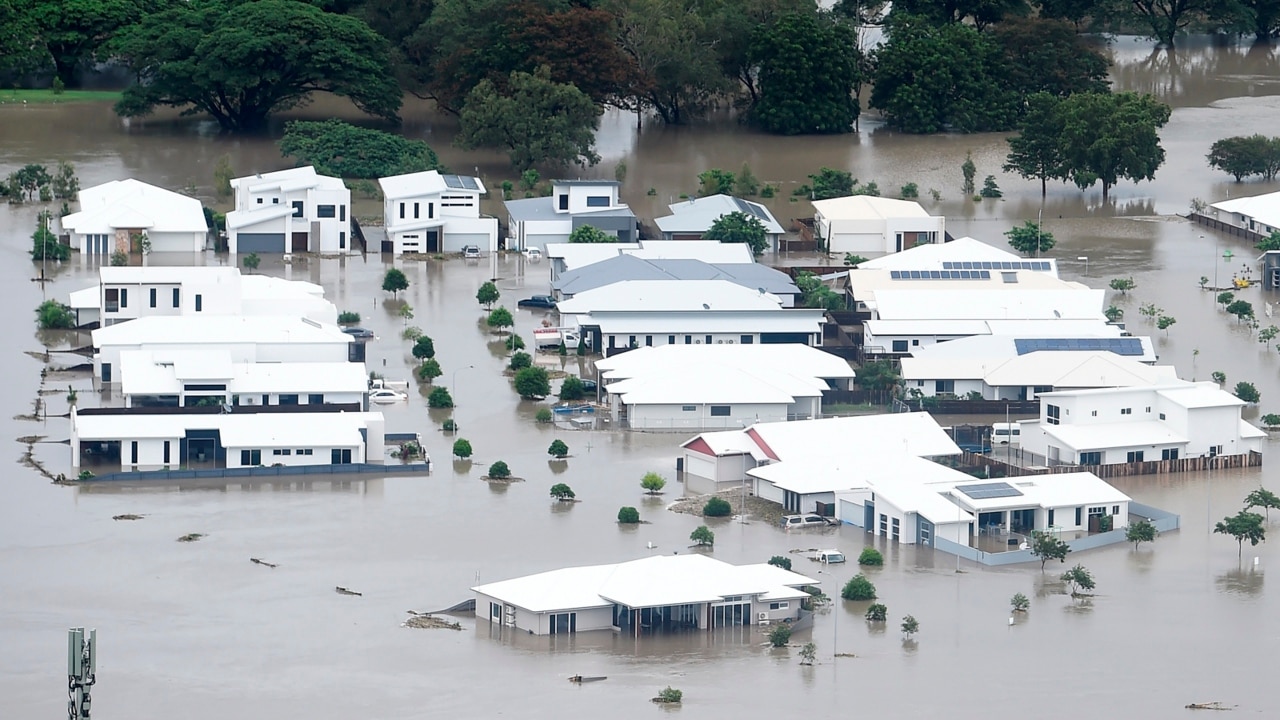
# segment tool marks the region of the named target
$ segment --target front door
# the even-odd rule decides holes
[[[112,368],[110,363],[101,363],[101,382],[108,383],[112,381]]]
[[[440,231],[436,229],[426,231],[426,251],[429,253],[440,253]]]
[[[292,237],[291,248],[292,252],[308,252],[309,233],[305,232],[293,232]]]

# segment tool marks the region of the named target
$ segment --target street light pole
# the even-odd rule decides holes
[[[451,375],[450,396],[454,403],[455,410],[457,405],[456,384],[456,376],[459,371],[470,369],[474,369],[474,365],[470,365],[454,370]],[[454,414],[456,417],[456,410]]]

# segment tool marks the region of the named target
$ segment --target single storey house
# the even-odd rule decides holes
[[[341,179],[318,174],[312,166],[305,166],[231,179],[235,209],[226,215],[228,247],[231,254],[273,254],[296,253],[347,254],[356,252],[351,243],[350,192]]]
[[[910,393],[926,397],[941,395],[965,396],[976,392],[985,400],[1029,400],[1047,392],[1093,388],[1164,384],[1177,381],[1176,367],[1149,365],[1107,350],[1036,350],[1005,359],[985,358],[958,358],[946,355],[932,356],[928,351],[951,343],[923,347],[917,357],[904,357],[901,361],[901,374],[905,388]],[[1117,347],[1142,347],[1137,338],[1076,339],[1076,344],[1088,347],[1106,347],[1114,342]],[[1033,341],[1023,341],[1033,346],[1041,344]]]
[[[579,293],[619,282],[633,280],[725,280],[752,290],[762,290],[779,298],[783,307],[795,307],[802,294],[789,275],[766,265],[754,262],[742,263],[709,263],[696,259],[648,259],[627,252],[562,273],[551,283],[552,295],[559,302],[570,299]]]
[[[115,252],[135,253],[143,251],[143,241],[149,244],[150,252],[202,252],[207,245],[208,229],[200,202],[194,198],[132,179],[108,182],[81,190],[78,195],[79,210],[60,219],[61,228],[70,236],[70,245],[84,256],[108,257]]]
[[[498,222],[496,218],[480,215],[480,199],[487,191],[480,178],[442,173],[434,170],[381,178],[379,182],[384,199],[384,225],[386,237],[381,251],[398,255],[407,254],[459,252],[466,246],[475,246],[486,252],[496,252],[498,248]]]
[[[919,245],[941,243],[946,240],[944,217],[929,215],[917,202],[865,195],[859,195],[814,201],[814,230],[829,253],[842,255],[846,253],[871,257],[904,251]]]
[[[1003,271],[1018,270],[1046,273],[1056,278],[1058,274],[1057,260],[1052,258],[1026,258],[1001,247],[997,247],[970,237],[962,237],[946,243],[919,245],[901,252],[870,259],[856,266],[857,270],[890,270],[909,271],[976,270]]]
[[[1280,231],[1280,191],[1253,196],[1234,198],[1210,204],[1206,215],[1222,224],[1247,233],[1250,238],[1256,241],[1268,237],[1272,232]]]
[[[538,635],[559,635],[598,630],[611,630],[626,636],[672,631],[717,629],[795,621],[801,617],[801,601],[809,596],[802,588],[819,584],[812,578],[768,564],[734,566],[698,553],[654,556],[622,563],[564,568],[474,587],[477,618],[484,619],[503,630]]]
[[[1152,385],[1040,393],[1041,417],[1021,423],[1021,448],[1045,456],[1051,464],[1105,465],[1196,457],[1245,455],[1261,451],[1266,433],[1241,419],[1241,408],[1247,404],[1211,382],[1176,382]]]
[[[508,215],[508,228],[507,249],[523,251],[533,248],[544,250],[549,243],[567,243],[572,230],[584,225],[595,227],[617,238],[619,243],[631,243],[637,238],[638,228],[635,215],[628,206],[619,199],[620,182],[603,180],[553,180],[551,196],[508,200],[504,202]]]
[[[655,218],[655,223],[665,240],[701,240],[714,223],[723,216],[738,212],[755,219],[763,226],[771,250],[776,250],[779,237],[786,232],[768,208],[759,203],[723,194],[717,194],[706,197],[694,198],[669,205],[672,215]]]
[[[549,262],[552,283],[556,281],[565,273],[621,255],[630,255],[646,260],[699,260],[712,265],[733,264],[755,264],[755,258],[749,247],[740,243],[721,243],[717,241],[677,241],[645,240],[632,243],[553,243],[546,246],[545,252]]]
[[[262,406],[294,407],[300,412],[313,411],[323,406],[340,407],[348,411],[367,410],[368,380],[363,363],[345,362],[279,362],[271,363],[233,362],[228,350],[171,350],[167,351],[121,351],[119,364],[120,388],[126,407],[184,407],[210,405],[237,407]]]

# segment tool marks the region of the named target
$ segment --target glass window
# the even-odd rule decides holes
[[[892,343],[892,348],[893,352],[908,352],[908,341],[904,340],[893,340]]]
[[[339,221],[346,221],[346,213],[347,209],[345,205],[339,205]]]
[[[1047,405],[1046,407],[1047,423],[1051,425],[1056,425],[1060,424],[1060,407],[1055,405]]]
[[[609,196],[588,196],[586,199],[586,205],[589,207],[610,207],[610,200]]]
[[[180,305],[180,289],[175,287],[172,291],[172,304],[174,308],[178,308]]]
[[[1127,453],[1127,462],[1131,463],[1140,462],[1144,461],[1144,451],[1131,451]]]
[[[420,203],[416,202],[413,205],[413,218],[417,220],[420,216]]]
[[[567,211],[569,208],[569,198],[567,194],[562,195],[558,196],[558,206],[559,210],[563,211]]]
[[[682,412],[695,412],[697,408],[695,405],[682,405]]]
[[[278,400],[278,405],[299,405],[299,394],[280,394]]]
[[[157,305],[158,290],[155,288],[151,288],[149,292],[149,306],[156,309]]]
[[[202,294],[195,294],[195,312],[202,312]]]
[[[1088,466],[1097,465],[1101,465],[1102,455],[1100,451],[1091,451],[1089,452],[1081,452],[1079,455],[1079,464]]]
[[[291,205],[293,209],[292,217],[299,218],[304,217],[304,201],[292,201]]]
[[[1179,457],[1179,450],[1176,448],[1167,448],[1162,450],[1162,460],[1177,460]]]
[[[308,394],[308,405],[319,405],[324,403],[324,394]]]
[[[710,407],[710,416],[715,417],[726,417],[730,416],[731,409],[730,406],[724,406],[722,405],[718,406],[714,405]]]
[[[754,335],[741,335],[740,338],[740,344],[754,344]]]
[[[318,218],[336,218],[336,206],[332,205],[317,205],[316,212]]]

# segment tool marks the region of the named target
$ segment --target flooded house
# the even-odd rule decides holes
[[[581,226],[592,226],[616,238],[618,243],[632,243],[638,238],[638,225],[636,217],[628,205],[619,199],[620,182],[615,181],[579,179],[581,180],[553,180],[551,196],[508,200],[504,202],[508,217],[507,250],[525,251],[534,247],[546,251],[548,244],[567,243],[571,232]]]
[[[558,635],[606,629],[633,636],[657,632],[698,631],[796,621],[802,616],[801,601],[811,596],[802,588],[819,584],[817,580],[766,563],[736,566],[697,553],[654,556],[622,563],[565,568],[473,587],[477,616],[502,629],[537,635]]]
[[[1074,347],[1063,350],[1030,350],[1037,347],[1054,346],[1051,342],[1038,339],[1017,339],[1014,347],[1028,350],[1006,358],[983,356],[962,358],[948,353],[930,353],[935,349],[945,349],[964,340],[933,345],[901,360],[901,376],[907,392],[924,397],[939,396],[967,397],[974,394],[985,400],[1031,400],[1044,393],[1063,390],[1164,384],[1177,381],[1176,367],[1148,364],[1109,350],[1095,350],[1086,348],[1111,347],[1141,355],[1144,344],[1137,338],[1081,338],[1062,341]]]
[[[133,179],[112,181],[80,190],[78,194],[79,210],[60,219],[62,230],[70,237],[70,244],[85,257],[96,256],[104,259],[116,252],[135,253],[144,251],[144,241],[147,252],[175,252],[198,253],[206,249],[208,230],[201,203],[196,199]]]
[[[378,180],[383,196],[383,215],[386,238],[381,251],[397,254],[458,253],[468,246],[473,246],[490,253],[498,251],[498,219],[480,214],[480,199],[487,192],[480,177],[446,174],[431,170],[382,178]]]
[[[1196,220],[1214,229],[1225,231],[1237,236],[1243,237],[1255,243],[1267,238],[1274,232],[1280,231],[1280,191],[1258,195],[1228,199],[1210,204],[1204,213],[1196,215]]]
[[[560,242],[548,244],[545,249],[549,261],[551,281],[555,282],[565,273],[621,255],[629,255],[648,260],[699,260],[712,265],[727,264],[739,265],[755,263],[755,257],[746,244],[701,240],[674,241],[656,240],[644,240],[632,243],[576,243]]]
[[[777,251],[779,238],[786,232],[769,209],[763,204],[723,194],[717,194],[704,197],[693,198],[668,205],[670,215],[655,218],[655,223],[665,240],[676,241],[702,240],[704,236],[721,217],[737,212],[754,219],[763,227],[770,251]]]
[[[351,242],[350,191],[341,179],[319,174],[311,165],[232,179],[230,183],[234,194],[235,209],[226,215],[228,249],[231,255],[252,253],[273,254],[299,253],[348,254],[355,252]]]
[[[812,232],[819,237],[829,253],[840,255],[848,253],[869,257],[873,257],[905,251],[921,245],[943,243],[946,237],[944,217],[930,215],[918,202],[866,195],[857,195],[813,201],[814,214]]]
[[[122,351],[119,362],[120,391],[126,408],[171,408],[214,405],[220,407],[293,407],[300,411],[343,410],[348,412],[368,410],[368,379],[363,362],[266,362],[233,361],[231,352],[225,349],[187,350],[165,350]]]
[[[635,280],[725,280],[749,289],[761,290],[778,297],[783,307],[795,307],[802,302],[802,293],[788,274],[763,264],[753,262],[713,263],[694,258],[647,258],[627,253],[623,253],[566,271],[551,283],[552,295],[557,302],[570,299],[577,294],[619,282]]]

